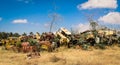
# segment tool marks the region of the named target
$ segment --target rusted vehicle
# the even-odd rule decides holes
[[[69,49],[70,46],[70,42],[69,44],[70,40],[69,37],[71,36],[71,32],[70,32],[65,28],[60,28],[56,33],[56,35],[61,39],[59,41],[61,45],[64,45],[68,47]]]

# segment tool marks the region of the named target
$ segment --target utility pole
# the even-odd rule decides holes
[[[57,19],[58,18],[58,14],[56,12],[57,8],[54,0],[53,0],[54,12],[51,16],[52,16],[52,20],[50,24],[50,28],[49,32],[52,32],[52,30],[54,23]]]
[[[90,24],[92,30],[96,30],[97,28],[96,27],[98,26],[98,22],[95,22],[92,17],[94,16],[92,15],[88,15],[88,20]]]
[[[50,24],[50,31],[48,32],[51,32],[53,27],[53,25],[56,20],[56,13],[54,13],[52,17],[53,18]]]

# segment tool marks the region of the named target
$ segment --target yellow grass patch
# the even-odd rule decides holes
[[[50,52],[52,53],[46,52],[41,52],[41,56],[39,58],[35,58],[27,59],[26,56],[28,54],[22,53],[16,53],[11,51],[1,50],[1,47],[0,50],[0,65],[120,65],[120,61],[119,63],[120,57],[120,48],[118,47],[111,47],[111,48],[103,50],[97,49],[98,50],[94,49],[91,51],[87,51],[79,49],[72,49],[60,48],[58,52]]]

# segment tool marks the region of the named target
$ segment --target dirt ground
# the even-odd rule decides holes
[[[103,50],[98,49],[94,49],[91,51],[87,51],[79,49],[69,49],[61,48],[56,52],[49,52],[51,53],[44,51],[45,52],[40,52],[41,56],[39,57],[37,56],[30,59],[29,59],[26,57],[27,53],[17,53],[10,51],[2,50],[0,47],[0,65],[120,65],[120,47],[115,47],[117,46],[113,47]]]

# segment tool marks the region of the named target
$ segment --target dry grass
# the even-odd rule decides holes
[[[88,51],[77,49],[70,49],[60,48],[58,52],[54,52],[50,53],[46,52],[41,52],[41,57],[37,58],[27,59],[26,56],[28,54],[19,53],[15,53],[11,51],[1,50],[1,47],[0,50],[0,65],[120,65],[120,61],[119,63],[120,57],[120,48],[116,47],[111,47],[111,48],[104,50],[93,49],[92,51]]]

